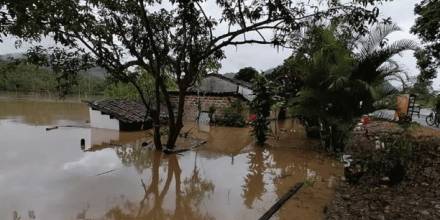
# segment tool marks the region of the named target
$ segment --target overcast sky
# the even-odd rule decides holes
[[[222,62],[222,68],[219,73],[235,72],[244,67],[251,66],[259,70],[266,70],[282,64],[283,60],[290,55],[291,51],[287,49],[278,49],[270,46],[254,45],[237,46],[231,46],[226,48],[226,58]],[[414,25],[415,16],[413,11],[416,3],[421,1],[419,0],[396,0],[391,2],[387,2],[380,6],[381,10],[381,16],[386,17],[391,17],[394,22],[402,28],[402,31],[394,33],[390,38],[391,42],[398,39],[412,39],[418,41],[417,37],[409,33],[410,28]],[[398,56],[392,58],[397,61],[404,70],[413,76],[418,74],[418,71],[416,67],[416,62],[412,52],[406,52]],[[0,54],[20,52],[14,47],[13,40],[7,40],[3,43],[0,43]],[[434,88],[438,89],[440,86],[439,78],[434,81]]]
[[[226,48],[226,53],[227,59],[223,60],[221,73],[234,72],[243,67],[251,66],[259,70],[265,70],[276,66],[282,63],[285,58],[288,57],[291,52],[288,50],[278,50],[270,46],[252,45],[246,45],[248,46],[232,47]],[[382,17],[391,17],[396,24],[402,28],[402,32],[396,32],[390,36],[390,41],[401,39],[412,39],[419,42],[418,38],[410,33],[410,28],[414,25],[415,16],[413,11],[416,3],[420,2],[420,0],[396,0],[392,2],[387,2],[380,6]],[[419,72],[416,66],[416,61],[413,55],[413,52],[404,52],[402,55],[394,57],[394,58],[407,73],[413,76],[418,74]],[[440,86],[440,82],[437,78],[434,83],[434,86],[437,90]]]

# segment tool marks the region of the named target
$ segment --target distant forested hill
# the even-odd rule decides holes
[[[0,91],[29,92],[43,93],[56,95],[58,93],[57,84],[58,86],[56,75],[47,68],[38,67],[34,65],[21,63],[17,64],[12,63],[10,58],[19,59],[24,55],[17,54],[7,55],[0,55]],[[105,78],[106,72],[101,68],[95,67],[86,72],[79,74],[78,79],[78,83],[72,87],[71,93],[76,95],[80,94],[95,95],[101,95],[105,87]]]
[[[80,74],[82,75],[87,76],[91,75],[90,76],[102,79],[105,79],[107,73],[105,69],[101,67],[94,67],[90,69]],[[0,63],[8,63],[15,59],[22,59],[24,58],[24,54],[20,53],[12,53],[10,54],[0,54]]]

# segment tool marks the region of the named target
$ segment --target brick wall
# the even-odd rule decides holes
[[[185,99],[184,114],[184,121],[194,121],[198,114],[198,103],[200,99],[201,111],[208,111],[210,106],[215,106],[216,110],[214,117],[221,117],[225,108],[230,107],[231,103],[237,100],[241,101],[244,108],[247,109],[247,105],[246,102],[239,98],[231,96],[224,96],[226,97],[218,96],[205,96],[187,95]],[[171,99],[173,106],[177,106],[178,102],[178,97],[172,94]],[[246,118],[247,113],[246,109],[243,114]]]

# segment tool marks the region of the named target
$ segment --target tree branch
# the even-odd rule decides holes
[[[227,44],[229,45],[233,45],[237,46],[235,45],[252,44],[257,44],[270,45],[268,44],[272,45],[276,45],[278,43],[275,41],[268,41],[252,40],[245,40],[243,41],[232,41]]]
[[[212,42],[213,38],[212,29],[212,24],[205,12],[199,3],[199,2],[196,1],[197,6],[201,9],[200,10],[202,13],[203,14],[208,26],[210,34],[210,39]]]

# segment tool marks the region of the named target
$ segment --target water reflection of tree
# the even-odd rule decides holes
[[[106,219],[119,220],[157,219],[213,219],[210,216],[201,212],[200,204],[204,197],[212,193],[214,189],[213,183],[202,178],[197,167],[196,162],[191,175],[183,180],[184,185],[182,189],[181,170],[178,159],[176,155],[164,155],[160,152],[152,151],[151,161],[152,174],[150,183],[146,184],[143,180],[141,181],[144,191],[144,196],[138,204],[130,201],[125,201],[123,207],[118,206],[114,207],[107,212],[105,216]],[[163,205],[164,199],[170,189],[173,178],[175,185],[175,208],[174,212],[170,212],[164,209]],[[162,157],[167,161],[166,178],[162,188],[162,184],[160,172],[160,166]]]
[[[134,144],[132,145],[119,146],[114,148],[117,155],[120,159],[123,165],[126,166],[134,166],[137,171],[137,172],[141,173],[146,169],[151,167],[152,165],[152,158],[154,158],[150,155],[154,152],[150,149],[142,147],[140,144]]]
[[[265,163],[266,158],[264,154],[264,150],[260,148],[256,148],[255,151],[249,153],[247,157],[249,161],[249,166],[248,173],[245,178],[245,185],[242,187],[243,189],[244,204],[251,209],[253,204],[256,199],[261,199],[262,195],[266,192],[264,178],[264,173],[267,168],[267,166]]]
[[[200,175],[200,171],[198,167],[197,166],[197,153],[196,151],[196,156],[195,158],[193,171],[191,176],[184,179],[184,183],[185,189],[184,188],[186,198],[193,198],[192,203],[193,201],[195,206],[199,206],[205,195],[210,195],[214,190],[214,184],[211,182],[207,180],[202,179]],[[184,204],[188,204],[185,201]]]

